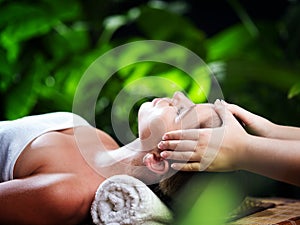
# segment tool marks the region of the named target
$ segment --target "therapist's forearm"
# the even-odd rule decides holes
[[[273,124],[272,130],[269,133],[268,137],[277,139],[294,140],[300,140],[300,128],[296,127]]]
[[[260,174],[271,178],[289,183],[300,186],[300,141],[292,140],[283,140],[266,138],[251,136],[248,143],[244,153],[245,159],[240,161],[240,165],[241,169]]]

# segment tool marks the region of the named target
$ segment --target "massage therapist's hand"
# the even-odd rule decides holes
[[[300,128],[296,127],[286,126],[276,124],[264,118],[254,114],[238,106],[233,104],[224,103],[230,112],[231,111],[233,115],[241,121],[246,129],[247,130],[254,135],[267,138],[286,140],[300,140]]]
[[[175,161],[171,166],[174,170],[190,171],[231,171],[240,169],[241,166],[246,157],[245,150],[248,140],[249,135],[243,128],[233,115],[228,109],[228,105],[218,99],[215,103],[215,110],[223,122],[222,126],[215,128],[192,129],[186,130],[179,130],[166,133],[163,137],[163,140],[157,145],[162,150],[161,157]]]
[[[266,137],[273,137],[272,132],[272,131],[276,130],[276,125],[268,120],[260,116],[254,114],[236,105],[223,102],[231,113],[242,122],[245,128],[251,133],[257,136]]]

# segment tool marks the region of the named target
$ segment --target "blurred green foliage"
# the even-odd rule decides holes
[[[249,15],[246,8],[236,0],[227,1],[240,19],[239,22],[209,37],[184,14],[189,8],[189,1],[150,1],[104,0],[100,1],[86,0],[48,0],[32,1],[20,0],[16,1],[0,0],[0,87],[1,107],[0,116],[2,120],[13,119],[30,114],[35,114],[53,111],[71,111],[74,97],[79,82],[84,73],[94,60],[106,52],[118,46],[132,41],[153,39],[173,42],[188,48],[202,58],[214,73],[220,84],[226,100],[240,105],[255,113],[260,114],[278,123],[299,126],[300,100],[300,32],[299,28],[300,16],[300,3],[291,1],[285,12],[281,15],[279,20],[257,20]],[[209,93],[211,84],[204,75],[199,76],[204,88],[203,96],[199,96],[193,83],[183,72],[170,66],[149,62],[141,62],[121,69],[108,80],[102,89],[95,107],[97,118],[96,125],[114,136],[110,119],[112,105],[119,92],[133,81],[149,76],[156,76],[172,80],[186,91],[192,99],[198,102],[206,101],[205,96]],[[133,131],[137,127],[136,114],[129,116]],[[129,57],[135,57],[135,50],[133,49],[124,55],[124,60]],[[147,87],[140,85],[144,88],[164,88],[154,84]],[[117,115],[119,119],[129,111],[125,110],[124,114]],[[86,92],[84,97],[88,98],[91,93]],[[178,56],[181,61],[186,56]],[[187,221],[193,221],[194,215]],[[215,194],[208,193],[210,197]],[[215,192],[219,192],[216,186]]]
[[[300,3],[291,3],[279,20],[275,21],[270,20],[266,21],[252,20],[247,14],[246,9],[236,0],[229,1],[240,17],[241,23],[232,26],[220,32],[206,41],[207,56],[206,60],[211,63],[212,67],[218,60],[221,64],[216,66],[216,76],[219,78],[225,98],[229,101],[240,105],[248,109],[253,112],[260,114],[278,123],[299,126],[299,84],[300,75],[299,54],[299,36],[296,27],[300,20]]]
[[[3,102],[2,119],[13,119],[30,114],[61,110],[71,111],[74,94],[81,77],[94,60],[109,50],[122,44],[137,40],[158,39],[177,43],[190,49],[201,57],[205,56],[204,49],[204,33],[183,17],[169,10],[173,4],[147,4],[138,2],[121,9],[114,6],[119,3],[129,1],[102,1],[98,3],[94,1],[86,1],[70,0],[61,2],[44,0],[34,3],[27,1],[2,1],[0,13],[0,49],[1,55],[0,68],[1,82],[0,89]],[[111,106],[116,95],[124,86],[135,79],[147,76],[159,76],[164,77],[186,87],[186,91],[195,89],[188,77],[179,70],[166,65],[159,65],[149,62],[144,62],[133,65],[118,71],[109,81],[102,90],[96,109],[97,119],[97,125],[111,134],[110,120],[101,118],[109,118]],[[206,97],[200,96],[195,90],[189,92],[194,101],[204,101]],[[136,57],[136,50],[130,49],[124,55],[124,60]],[[205,92],[209,92],[209,83],[205,77],[203,81]],[[136,32],[126,32],[128,25],[135,27]],[[125,34],[119,36],[117,32],[125,28]],[[132,119],[133,127],[136,127],[136,119]],[[177,29],[184,26],[185,30]],[[183,58],[186,56],[177,56],[173,53],[177,57]]]
[[[1,82],[0,87],[2,103],[1,119],[13,119],[29,114],[46,112],[56,110],[71,110],[73,97],[78,83],[83,73],[94,60],[105,52],[121,44],[136,40],[153,39],[173,42],[186,47],[204,59],[215,73],[220,83],[226,99],[282,123],[299,124],[296,116],[299,111],[297,95],[300,91],[299,82],[299,33],[297,27],[300,13],[299,4],[291,4],[286,13],[279,21],[254,21],[249,17],[245,8],[237,1],[228,1],[241,19],[241,22],[221,31],[212,37],[206,38],[205,33],[197,27],[189,20],[181,14],[188,8],[188,3],[182,2],[144,1],[133,3],[125,0],[121,1],[81,1],[77,0],[57,1],[44,0],[33,3],[29,1],[2,1],[0,11],[0,70]],[[118,72],[107,86],[109,90],[103,90],[102,96],[108,101],[104,104],[99,103],[97,114],[106,115],[116,94],[125,84],[138,77],[161,75],[173,79],[182,84],[186,83],[186,78],[178,70],[169,67],[161,68],[149,63],[144,63],[125,68]],[[100,126],[109,129],[109,122],[98,121]],[[284,105],[287,111],[283,114],[279,105]],[[193,96],[193,91],[189,91],[190,86],[186,85],[186,91]],[[202,101],[206,99],[194,96],[193,100]],[[132,53],[128,52],[127,57],[131,57]]]
[[[189,185],[189,189],[185,189],[178,199],[185,199],[183,201],[178,200],[178,204],[180,204],[176,210],[176,213],[178,220],[176,220],[175,224],[182,225],[200,225],[204,224],[213,225],[222,225],[230,221],[230,215],[237,206],[242,202],[243,196],[238,188],[238,184],[229,176],[216,176],[209,179],[205,178],[204,181],[200,179],[193,179]],[[182,206],[183,202],[190,205],[188,206]]]
[[[183,14],[188,8],[188,2],[140,1],[132,2],[124,0],[116,1],[81,1],[77,0],[57,1],[43,0],[38,2],[24,1],[1,1],[0,14],[0,91],[2,102],[1,119],[14,119],[25,115],[58,110],[71,110],[73,97],[81,77],[91,63],[105,52],[117,46],[131,41],[153,39],[173,42],[186,47],[204,59],[215,73],[220,83],[226,99],[236,103],[281,123],[298,125],[299,101],[298,95],[300,91],[299,66],[299,34],[298,27],[300,5],[293,2],[279,21],[254,21],[238,1],[232,0],[228,2],[240,17],[241,21],[209,38],[187,18]],[[173,68],[154,65],[150,63],[143,63],[120,70],[109,83],[101,96],[105,103],[98,103],[97,113],[102,117],[110,113],[109,109],[116,93],[132,80],[150,75],[164,76],[184,85],[187,81],[180,71]],[[184,88],[197,102],[204,101],[203,97],[197,99],[189,84]],[[98,120],[99,126],[107,130],[110,130],[110,121]],[[209,82],[205,88],[209,92]],[[127,57],[133,54],[129,51]],[[285,108],[284,114],[281,108]]]

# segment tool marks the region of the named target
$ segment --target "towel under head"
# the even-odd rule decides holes
[[[172,213],[164,203],[141,181],[133,177],[126,175],[117,175],[109,178],[100,185],[97,191],[91,207],[91,213],[94,223],[98,225],[148,225],[171,224],[172,220]]]

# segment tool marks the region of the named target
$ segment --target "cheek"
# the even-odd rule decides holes
[[[149,127],[150,129],[152,134],[155,135],[160,135],[164,133],[168,130],[168,123],[164,119],[160,117],[155,117],[157,118],[152,119],[150,125],[149,123]]]
[[[162,135],[164,134],[166,130],[166,126],[164,121],[160,118],[156,117],[147,117],[149,118],[140,121],[139,126],[139,136],[142,140],[146,140],[150,141],[154,143],[155,141],[160,140]]]
[[[156,140],[158,137],[161,138],[161,135],[165,133],[167,129],[167,127],[165,121],[158,117],[148,117],[147,119],[141,120],[139,122],[139,135],[142,140],[149,139]]]
[[[166,132],[169,131],[173,130],[178,129],[177,124],[175,124],[176,113],[174,109],[158,108],[149,107],[149,104],[143,104],[140,109],[139,112],[138,117],[138,121],[139,137],[143,140],[147,139],[153,141],[161,140],[162,135]]]
[[[150,133],[147,128],[148,126],[149,117],[147,115],[151,109],[147,103],[143,103],[145,104],[142,104],[139,110],[138,115],[138,131],[140,138],[147,138],[150,134]]]
[[[169,114],[169,118],[168,116],[160,117],[155,117],[149,118],[149,119],[146,124],[144,124],[143,128],[141,131],[142,138],[148,138],[154,141],[160,141],[162,137],[163,134],[169,131],[171,131],[179,129],[180,128],[176,125],[174,121],[175,121],[173,116]]]
[[[143,125],[139,124],[139,138],[143,140],[149,138],[151,134],[151,132],[147,125],[141,124]]]

